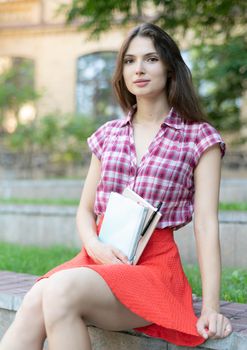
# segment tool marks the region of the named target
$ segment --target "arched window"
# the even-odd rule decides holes
[[[115,66],[116,56],[116,52],[106,51],[108,52],[97,52],[79,57],[77,64],[77,84],[76,91],[77,113],[96,119],[115,119],[121,115],[121,110],[115,99],[112,89],[111,80]]]

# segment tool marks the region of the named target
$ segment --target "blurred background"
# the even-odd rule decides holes
[[[213,0],[207,1],[164,1],[152,0],[112,1],[26,0],[0,0],[0,179],[82,178],[85,174],[89,158],[86,138],[100,125],[107,120],[121,117],[122,113],[111,91],[111,77],[114,69],[116,56],[121,43],[129,29],[141,22],[150,21],[159,25],[174,37],[182,51],[184,59],[190,68],[202,102],[209,119],[221,132],[227,143],[228,152],[223,165],[223,177],[245,177],[247,166],[247,98],[246,1]]]

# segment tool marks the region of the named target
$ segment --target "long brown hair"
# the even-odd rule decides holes
[[[167,68],[167,80],[166,89],[168,104],[172,107],[186,120],[199,121],[203,121],[206,119],[201,107],[193,86],[191,73],[188,67],[184,61],[177,45],[169,35],[159,27],[150,23],[144,23],[134,28],[130,33],[123,43],[118,55],[116,65],[116,69],[113,78],[113,88],[120,105],[125,112],[129,111],[136,103],[136,96],[129,92],[124,81],[123,74],[123,64],[125,54],[133,38],[138,36],[150,38],[161,59]]]

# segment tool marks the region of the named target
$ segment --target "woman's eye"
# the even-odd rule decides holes
[[[124,64],[129,64],[133,62],[133,59],[124,59]]]
[[[157,62],[158,60],[158,58],[156,57],[150,57],[146,60],[149,62]]]

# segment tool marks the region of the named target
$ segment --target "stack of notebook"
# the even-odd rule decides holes
[[[154,207],[128,187],[123,191],[123,195],[112,191],[110,195],[103,221],[99,234],[99,238],[102,242],[111,244],[119,249],[128,257],[129,261],[133,264],[137,263],[153,232],[161,216],[159,209]]]

